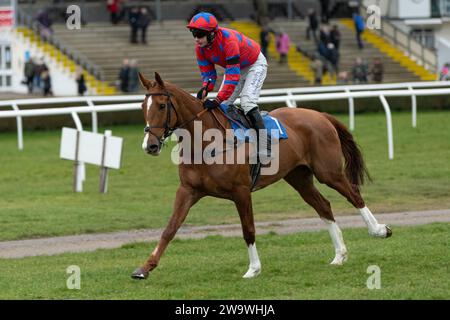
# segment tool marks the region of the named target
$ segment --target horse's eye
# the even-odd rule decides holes
[[[167,106],[164,104],[160,104],[159,109],[161,110],[165,108]]]

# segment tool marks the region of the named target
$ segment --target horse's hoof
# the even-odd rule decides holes
[[[386,225],[386,238],[388,238],[392,236],[392,231],[389,226]]]
[[[339,266],[344,264],[344,262],[346,262],[348,258],[348,255],[346,254],[337,254],[333,260],[330,264],[331,265],[337,265]]]
[[[261,272],[261,268],[256,269],[250,268],[243,277],[244,278],[252,278],[258,276]]]
[[[133,279],[142,280],[147,279],[149,274],[150,273],[145,271],[141,268],[138,268],[133,272],[131,276]]]
[[[388,226],[384,224],[379,224],[375,230],[369,230],[369,235],[370,235],[377,238],[388,238],[392,236],[392,231],[389,226]]]

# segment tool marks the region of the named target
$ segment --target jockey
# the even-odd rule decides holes
[[[216,18],[211,13],[202,12],[195,15],[187,26],[190,30],[195,39],[197,60],[203,81],[202,87],[197,94],[197,98],[202,99],[206,97],[208,93],[214,89],[217,76],[215,64],[222,66],[225,70],[224,78],[217,96],[214,100],[208,99],[204,101],[204,107],[210,109],[218,107],[222,103],[230,106],[240,95],[241,101],[241,107],[251,123],[252,127],[256,130],[259,144],[259,131],[265,128],[257,103],[263,83],[265,79],[268,65],[265,57],[260,51],[260,47],[258,43],[235,30],[219,27]]]

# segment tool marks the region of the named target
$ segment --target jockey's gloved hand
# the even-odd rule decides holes
[[[207,97],[208,93],[207,87],[205,87],[207,86],[203,87],[199,90],[197,94],[197,98],[201,100]]]
[[[209,109],[211,110],[216,108],[220,106],[220,103],[216,100],[206,99],[208,100],[205,100],[203,104],[204,108]]]

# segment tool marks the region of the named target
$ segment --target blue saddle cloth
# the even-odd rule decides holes
[[[268,113],[264,114],[262,112],[262,116],[265,126],[265,127],[268,132],[272,137],[272,141],[277,141],[280,139],[287,139],[288,137],[286,130],[282,123],[277,119],[269,115]],[[253,135],[249,134],[249,128],[245,127],[240,121],[241,127],[233,121],[228,120],[230,123],[235,136],[239,142],[246,141],[253,142]],[[219,104],[224,113],[228,115],[227,110],[228,106],[224,104]]]

